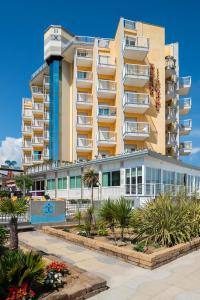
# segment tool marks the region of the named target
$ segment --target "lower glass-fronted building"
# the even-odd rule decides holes
[[[190,196],[194,193],[200,194],[200,168],[187,164],[175,159],[147,150],[142,150],[131,153],[128,153],[116,156],[93,160],[86,162],[81,162],[64,164],[57,161],[51,163],[34,166],[28,168],[26,173],[32,177],[33,181],[32,195],[38,198],[44,195],[49,195],[51,199],[64,199],[68,200],[91,199],[91,189],[85,186],[82,181],[82,176],[85,170],[91,168],[95,170],[99,180],[99,185],[94,188],[94,201],[102,201],[108,198],[117,199],[122,196],[133,201],[135,207],[140,206],[149,200],[154,199],[158,194],[168,192],[175,194],[183,190]]]

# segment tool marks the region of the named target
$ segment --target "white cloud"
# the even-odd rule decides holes
[[[200,153],[200,147],[194,147],[191,152],[191,154],[196,154]]]
[[[0,146],[0,164],[4,164],[5,162],[5,160],[14,160],[17,162],[18,166],[21,166],[21,159],[22,155],[21,146],[22,141],[21,138],[6,137],[5,140],[1,141]]]

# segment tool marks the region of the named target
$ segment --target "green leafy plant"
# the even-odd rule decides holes
[[[133,249],[138,252],[144,252],[145,250],[145,243],[144,242],[140,242],[138,243],[135,245],[134,245]]]
[[[45,265],[40,254],[32,251],[28,252],[24,252],[20,250],[15,251],[7,251],[1,256],[0,263],[0,299],[3,299],[3,296],[7,294],[9,287],[20,287],[24,283],[28,283],[29,287],[31,288],[38,284],[42,284],[45,278],[44,267]]]
[[[17,227],[18,217],[19,216],[27,212],[28,208],[27,202],[23,199],[19,199],[15,200],[15,201],[9,198],[5,198],[0,201],[0,213],[7,214],[10,218],[9,224],[10,232],[10,249],[14,250],[18,249],[18,231]]]
[[[124,239],[124,229],[129,226],[130,218],[131,216],[132,206],[130,201],[125,199],[126,198],[122,197],[120,199],[115,202],[114,211],[114,215],[115,219],[118,223],[121,229],[121,233],[120,233],[122,242]]]
[[[2,226],[0,226],[0,253],[1,253],[4,247],[6,241],[8,237],[8,231]]]
[[[78,226],[80,227],[82,218],[82,214],[80,210],[78,209],[75,214],[74,219],[78,222]]]
[[[106,228],[102,228],[97,230],[99,231],[97,232],[99,236],[108,236],[108,230]]]
[[[27,191],[28,190],[30,189],[32,185],[32,181],[31,177],[30,177],[26,175],[19,175],[18,177],[17,175],[15,179],[17,187],[23,192],[23,195],[24,197]]]
[[[47,275],[45,281],[45,285],[50,289],[58,289],[58,288],[63,286],[63,277],[65,274],[69,274],[69,272],[68,268],[66,264],[54,261],[52,263],[48,265],[46,269],[47,271]]]
[[[103,202],[99,210],[99,215],[101,220],[106,223],[109,228],[111,229],[113,236],[115,236],[115,222],[116,224],[115,217],[115,202],[113,200],[109,199],[104,201]]]

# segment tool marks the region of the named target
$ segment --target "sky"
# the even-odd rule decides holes
[[[192,98],[192,109],[190,114],[185,118],[192,118],[193,122],[193,129],[190,135],[181,140],[192,140],[193,144],[193,152],[191,156],[183,159],[183,160],[200,166],[200,80],[200,61],[199,57],[200,51],[200,2],[197,0],[186,1],[182,0],[150,0],[137,1],[131,0],[120,0],[82,1],[78,0],[74,1],[60,0],[55,1],[49,0],[31,1],[10,0],[10,1],[0,1],[0,56],[1,60],[0,65],[0,164],[7,159],[12,159],[20,161],[20,154],[19,154],[21,131],[21,115],[22,97],[30,97],[29,82],[31,75],[43,62],[43,34],[45,29],[51,24],[63,26],[75,34],[105,37],[113,37],[120,17],[122,16],[127,19],[152,23],[166,27],[166,43],[169,43],[178,41],[180,46],[180,76],[192,75],[192,87],[190,95]]]

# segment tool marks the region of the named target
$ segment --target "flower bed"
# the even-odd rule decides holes
[[[105,253],[105,254],[117,257],[125,261],[144,268],[150,269],[154,269],[175,259],[192,251],[200,248],[200,238],[196,238],[189,242],[180,244],[169,248],[159,249],[155,252],[150,254],[138,252],[134,250],[128,249],[124,247],[115,246],[108,243],[75,234],[70,232],[66,232],[60,227],[58,228],[54,227],[42,226],[42,231],[46,233],[69,241],[87,248],[96,250]]]

